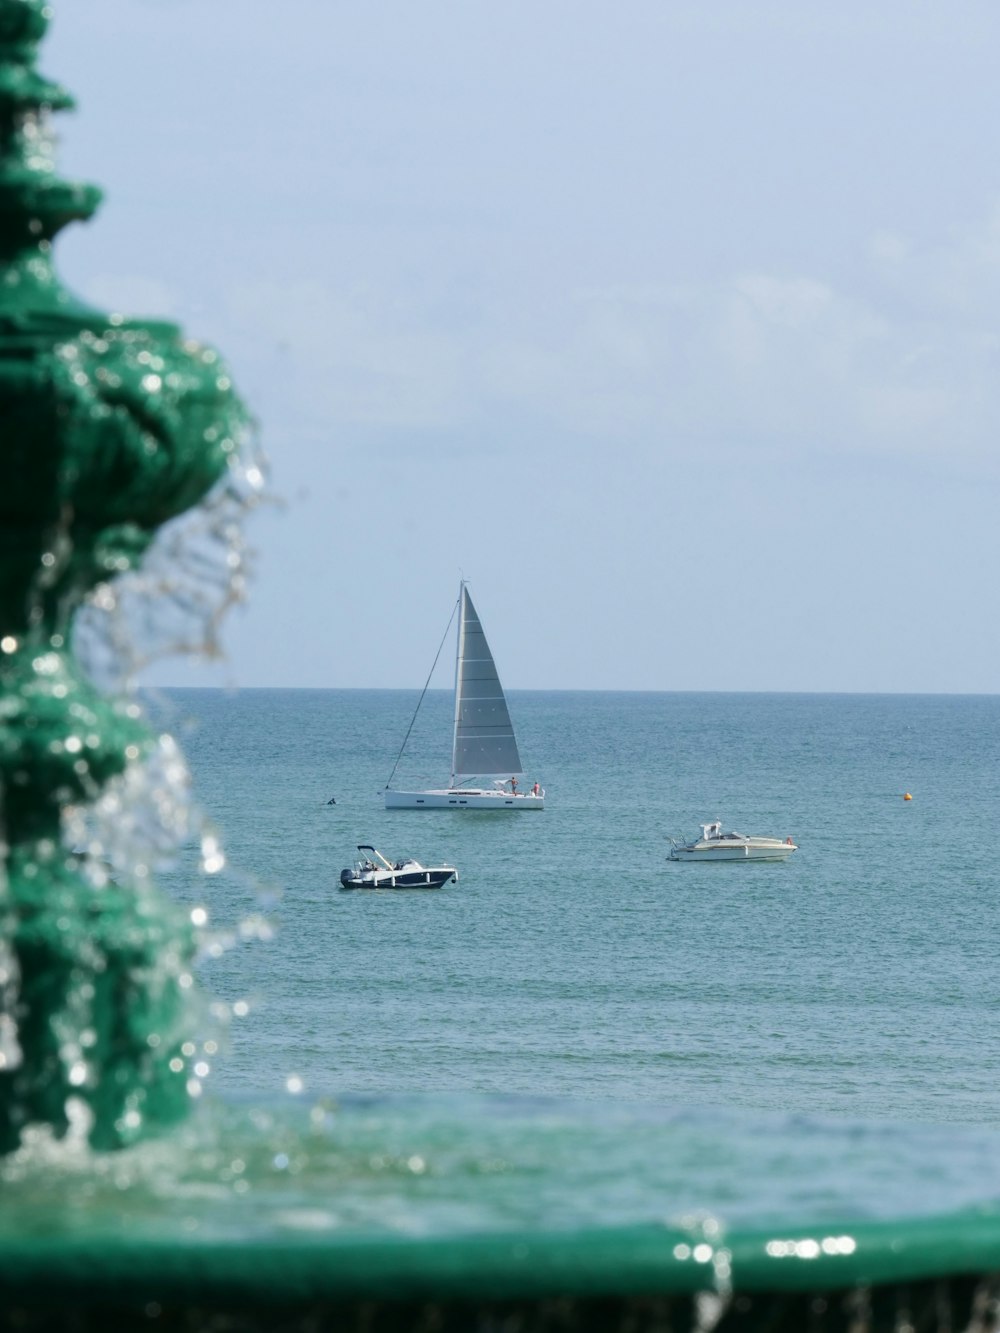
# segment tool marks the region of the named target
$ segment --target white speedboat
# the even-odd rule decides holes
[[[438,809],[496,811],[544,810],[545,791],[537,781],[531,786],[520,780],[523,770],[507,702],[482,625],[463,579],[457,604],[458,618],[451,778],[449,786],[417,791],[393,789],[392,782],[416,718],[416,711],[386,786],[384,796],[386,809]],[[485,788],[472,779],[490,778],[492,785]],[[428,688],[425,684],[417,709]]]
[[[451,865],[425,866],[412,857],[392,862],[370,845],[358,845],[357,852],[369,854],[358,861],[353,868],[346,868],[341,872],[340,881],[342,889],[430,889],[439,888],[450,881],[458,879],[458,870]]]
[[[798,847],[790,837],[783,840],[768,837],[750,836],[735,832],[723,832],[721,822],[717,821],[701,825],[702,832],[699,838],[686,843],[671,839],[670,861],[785,861]]]

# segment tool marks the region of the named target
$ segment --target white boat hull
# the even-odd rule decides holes
[[[501,811],[544,810],[544,795],[536,796],[530,793],[513,793],[499,789],[454,788],[411,792],[385,790],[385,809],[460,809]]]
[[[446,883],[458,880],[457,871],[449,867],[443,867],[396,873],[384,871],[349,874],[346,870],[341,876],[341,888],[345,890],[425,890],[442,888]]]
[[[735,861],[739,862],[756,861],[780,862],[785,860],[798,848],[791,838],[781,840],[776,838],[750,835],[734,832],[724,832],[720,821],[712,821],[701,825],[702,836],[686,843],[674,841],[668,859],[675,861]]]
[[[425,866],[413,857],[407,857],[394,863],[371,845],[358,845],[358,852],[367,852],[371,855],[358,861],[353,868],[344,868],[339,879],[344,890],[361,889],[419,890],[440,888],[446,883],[458,880],[458,870],[451,865]]]
[[[673,848],[668,858],[675,861],[702,861],[706,862],[737,861],[760,861],[783,862],[796,850],[795,846],[777,842],[764,844],[760,842],[749,842],[740,846],[720,847],[691,845]]]

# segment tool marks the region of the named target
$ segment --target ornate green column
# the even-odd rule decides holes
[[[191,1074],[182,1047],[193,938],[190,923],[158,896],[145,874],[95,885],[60,836],[63,809],[92,801],[131,764],[141,763],[151,741],[133,702],[105,700],[84,677],[72,656],[73,615],[91,589],[136,566],[160,525],[197,503],[225,472],[246,416],[218,357],[167,323],[130,319],[88,308],[62,286],[52,266],[52,242],[65,225],[91,218],[102,196],[96,187],[64,182],[55,174],[49,116],[73,105],[68,93],[35,71],[36,48],[49,22],[45,0],[0,0],[0,997],[0,1153],[16,1147],[27,1124],[45,1124],[61,1135],[77,1119],[95,1146],[120,1145],[185,1112]]]

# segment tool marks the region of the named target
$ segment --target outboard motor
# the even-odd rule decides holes
[[[350,869],[345,868],[341,873],[340,880],[342,885],[345,886],[349,884],[354,878],[354,872]]]

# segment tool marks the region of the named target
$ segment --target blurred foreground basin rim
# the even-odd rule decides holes
[[[245,1302],[272,1309],[321,1302],[341,1305],[355,1302],[438,1303],[687,1296],[710,1292],[734,1308],[742,1296],[808,1296],[907,1287],[914,1302],[942,1298],[942,1279],[952,1279],[954,1300],[968,1299],[1000,1266],[1000,1216],[978,1215],[815,1228],[788,1232],[737,1230],[713,1248],[684,1230],[646,1226],[580,1231],[519,1232],[432,1238],[323,1234],[298,1239],[231,1241],[179,1237],[135,1243],[106,1236],[89,1240],[34,1236],[0,1245],[0,1295],[5,1306],[71,1304],[77,1311],[107,1303],[155,1302],[165,1308],[190,1303],[219,1309]]]

